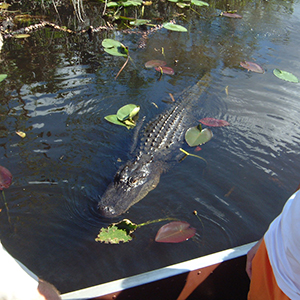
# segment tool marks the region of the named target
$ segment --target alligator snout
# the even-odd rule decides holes
[[[112,217],[116,217],[118,214],[117,215],[115,209],[111,206],[106,206],[98,205],[98,210],[101,216],[108,218]]]

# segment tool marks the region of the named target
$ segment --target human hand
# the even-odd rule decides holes
[[[253,258],[254,258],[257,251],[263,239],[262,237],[250,250],[249,250],[247,254],[246,271],[250,279],[251,279],[252,275],[252,264]]]
[[[53,285],[47,282],[40,279],[39,281],[38,290],[40,296],[39,300],[60,300],[61,298],[58,291],[57,290]]]

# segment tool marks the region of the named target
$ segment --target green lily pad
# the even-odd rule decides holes
[[[127,127],[129,130],[130,126],[126,124],[125,123],[120,121],[117,117],[117,115],[107,115],[109,116],[105,116],[104,119],[111,123],[116,124],[114,125],[119,125]]]
[[[207,128],[206,128],[202,130],[201,127],[202,126],[197,126],[190,128],[186,131],[185,138],[186,141],[190,147],[198,146],[207,142],[213,137],[213,134],[211,130]]]
[[[138,226],[134,223],[127,219],[123,219],[123,220],[117,223],[114,223],[108,226],[108,228],[101,228],[101,229],[98,235],[95,240],[95,241],[99,242],[103,242],[107,244],[109,243],[112,244],[118,244],[121,242],[126,243],[124,242],[128,242],[132,240],[132,238],[131,234],[135,231]]]
[[[7,78],[7,74],[0,74],[0,82]]]
[[[128,104],[120,108],[117,112],[117,116],[120,121],[130,120],[130,121],[137,115],[140,110],[140,106],[138,106],[134,104]]]
[[[276,69],[273,70],[273,74],[278,78],[286,81],[297,83],[299,82],[299,80],[296,76],[289,72],[281,70],[276,68]]]
[[[111,226],[107,228],[101,228],[101,229],[98,235],[95,240],[95,241],[99,242],[103,242],[107,244],[118,244],[121,242],[126,243],[124,242],[128,242],[132,240],[132,238],[131,236],[127,234],[125,230],[121,230],[119,229],[115,226]]]
[[[137,19],[135,20],[130,22],[130,25],[137,26],[139,26],[147,24],[152,20],[142,19]]]
[[[181,8],[190,7],[190,4],[189,3],[185,3],[180,2],[176,3],[177,6]]]
[[[30,37],[30,34],[16,34],[12,37],[16,38],[21,39]]]
[[[191,0],[191,3],[197,6],[208,6],[210,5],[206,2],[197,0]]]
[[[142,5],[142,2],[144,1],[140,0],[129,0],[127,1],[122,3],[122,4],[124,7],[131,6],[138,6]]]
[[[107,7],[116,7],[120,5],[116,2],[111,1],[107,3]]]
[[[111,39],[104,39],[102,42],[102,46],[104,47],[104,51],[114,56],[122,56],[127,57],[128,55],[128,50],[121,42]]]
[[[187,32],[187,29],[184,27],[183,26],[171,23],[164,23],[163,26],[165,28],[172,31],[183,32]]]

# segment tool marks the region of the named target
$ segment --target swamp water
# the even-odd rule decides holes
[[[222,2],[213,3],[207,8],[196,8],[197,12],[177,9],[174,3],[164,4],[161,13],[170,16],[176,12],[185,13],[185,19],[176,18],[177,23],[188,28],[187,34],[161,29],[150,35],[143,50],[138,48],[140,35],[123,33],[119,31],[96,33],[91,41],[85,36],[73,36],[47,28],[33,33],[27,40],[7,39],[1,53],[1,73],[9,74],[7,79],[0,83],[1,106],[0,141],[0,164],[10,170],[14,177],[12,186],[5,191],[11,221],[10,225],[2,202],[0,229],[1,241],[10,252],[38,275],[54,284],[63,293],[152,270],[247,243],[260,238],[270,222],[281,210],[286,200],[299,184],[299,84],[277,79],[272,72],[274,67],[291,72],[300,77],[299,48],[300,2],[276,1],[269,2],[251,1],[237,5],[233,0],[229,8],[236,9],[243,19],[233,19],[217,16],[228,7]],[[146,115],[148,121],[170,106],[161,100],[169,99],[168,93],[175,95],[196,82],[208,71],[212,79],[205,98],[195,111],[195,120],[205,117],[211,117],[228,121],[230,126],[212,129],[214,136],[198,153],[186,145],[185,149],[204,158],[207,165],[200,159],[188,157],[161,177],[159,186],[122,216],[136,223],[167,217],[177,218],[188,222],[197,229],[196,237],[179,244],[155,243],[154,238],[163,222],[139,228],[130,243],[115,245],[96,243],[95,239],[101,227],[105,227],[112,221],[101,218],[97,212],[97,203],[119,166],[130,157],[133,131],[104,121],[106,115],[113,114],[123,105],[133,103],[141,106],[140,116]],[[113,80],[126,59],[107,55],[100,44],[104,38],[117,39],[128,47],[134,64],[130,62],[118,78]],[[159,73],[145,68],[144,63],[152,59],[163,59],[176,71],[173,77],[165,74],[159,79]],[[238,64],[244,60],[256,62],[264,68],[265,74],[249,73]],[[24,140],[14,133],[19,129],[27,134]],[[198,212],[201,222],[193,215],[194,209]]]

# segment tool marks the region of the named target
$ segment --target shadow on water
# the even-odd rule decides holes
[[[0,238],[8,250],[38,275],[53,283],[63,292],[82,288],[148,271],[253,241],[261,236],[270,222],[280,211],[283,204],[299,183],[297,178],[299,161],[298,86],[275,78],[272,73],[273,68],[287,69],[299,76],[297,33],[299,4],[290,2],[232,1],[229,6],[243,15],[243,19],[235,20],[217,16],[227,7],[225,1],[215,1],[208,9],[198,8],[196,13],[191,10],[185,11],[185,19],[178,18],[177,22],[189,28],[187,34],[172,32],[162,29],[150,35],[144,49],[137,48],[141,36],[120,31],[97,33],[91,41],[85,36],[73,36],[47,28],[33,33],[28,40],[9,39],[5,41],[1,54],[1,73],[7,73],[8,77],[0,86],[0,163],[11,171],[14,177],[13,184],[6,192],[12,224],[9,225],[3,203],[0,204]],[[104,116],[115,113],[123,104],[134,103],[141,106],[141,113],[149,120],[168,108],[169,104],[162,101],[168,98],[168,93],[177,94],[198,81],[205,72],[211,73],[212,82],[200,107],[195,106],[193,118],[211,117],[227,120],[231,126],[212,129],[215,137],[198,152],[188,151],[206,158],[207,164],[200,159],[188,157],[161,177],[159,186],[122,216],[138,223],[165,217],[171,217],[186,221],[197,229],[197,235],[187,242],[174,245],[155,243],[154,238],[162,224],[155,224],[138,229],[132,242],[118,245],[96,244],[95,239],[101,227],[106,226],[112,221],[101,218],[97,211],[97,203],[119,166],[130,157],[133,132],[123,127],[113,126],[104,120]],[[118,79],[113,80],[125,60],[104,53],[101,43],[105,37],[118,39],[128,46],[135,65],[129,63]],[[158,72],[144,68],[144,63],[152,59],[163,59],[176,70],[174,76],[163,75],[160,81]],[[183,12],[173,3],[160,3],[145,11],[145,17],[151,15],[152,8],[162,16]],[[266,70],[265,74],[249,73],[238,65],[243,60],[256,61]],[[22,139],[14,133],[18,130],[26,132],[26,138]],[[89,18],[94,27],[99,26],[98,19]],[[201,222],[193,215],[194,209],[198,211]]]

